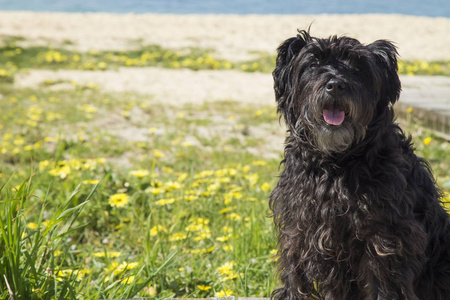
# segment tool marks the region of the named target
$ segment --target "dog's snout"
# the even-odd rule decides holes
[[[345,90],[346,86],[344,82],[344,81],[341,80],[336,78],[332,78],[334,79],[329,80],[326,85],[326,91],[330,94],[334,95],[338,95],[342,93]]]

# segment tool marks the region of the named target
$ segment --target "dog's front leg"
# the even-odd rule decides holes
[[[280,273],[280,280],[283,286],[273,291],[270,299],[277,300],[316,300],[320,298],[312,295],[318,296],[314,286],[314,282],[312,280],[308,279],[301,264],[299,264],[300,258],[301,257],[288,249],[284,249],[278,258],[279,269]]]
[[[284,270],[282,273],[280,278],[284,286],[275,290],[274,290],[271,296],[271,299],[276,300],[307,300],[318,299],[311,296],[310,292],[314,289],[313,285],[309,284],[307,279],[303,275],[298,272],[292,272],[288,270]]]
[[[394,245],[377,237],[370,242],[367,246],[367,250],[360,264],[360,272],[359,285],[364,290],[367,300],[419,300],[414,291],[414,287],[413,283],[416,275],[414,269],[421,261],[407,260],[397,251],[396,247],[386,247],[386,245]]]

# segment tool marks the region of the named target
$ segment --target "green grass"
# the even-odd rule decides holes
[[[183,49],[166,49],[158,45],[141,46],[137,50],[117,51],[101,51],[93,50],[86,52],[75,51],[64,48],[52,48],[40,46],[26,47],[21,47],[19,43],[25,40],[19,37],[4,38],[3,45],[0,49],[0,82],[12,82],[16,73],[29,68],[54,70],[63,69],[90,70],[99,70],[116,69],[120,67],[159,67],[175,69],[185,68],[195,70],[238,70],[246,72],[272,72],[275,66],[275,55],[263,52],[251,53],[256,57],[250,61],[234,62],[214,57],[214,51],[206,49],[193,48]],[[410,75],[439,75],[450,76],[450,61],[427,62],[423,61],[399,61],[399,73]],[[48,81],[44,84],[51,85],[61,82]]]
[[[130,94],[103,94],[95,89],[88,89],[59,92],[47,90],[14,89],[9,85],[2,85],[4,100],[0,105],[2,111],[0,149],[3,161],[2,178],[4,185],[1,204],[10,206],[10,210],[2,210],[2,228],[8,236],[12,228],[5,225],[8,218],[21,226],[21,232],[13,234],[22,253],[32,252],[37,246],[43,252],[29,260],[24,256],[17,258],[21,263],[36,264],[37,272],[30,267],[16,267],[18,274],[8,277],[8,282],[20,282],[12,287],[16,300],[26,293],[37,299],[49,299],[53,296],[84,299],[133,297],[154,295],[156,299],[172,296],[210,296],[227,290],[237,294],[267,296],[274,285],[271,252],[275,247],[267,203],[268,193],[276,178],[278,160],[267,160],[248,153],[246,147],[264,147],[264,141],[245,136],[234,128],[243,126],[240,121],[253,118],[255,109],[236,109],[236,103],[225,108],[187,105],[180,109],[147,102],[149,98]],[[52,220],[68,209],[79,209],[79,213],[71,225],[77,227],[56,243],[53,236],[48,236]],[[20,220],[11,215],[17,197],[9,195],[30,178],[30,166],[33,170],[33,177],[19,207]],[[220,136],[229,135],[227,140],[217,136],[202,136],[197,132],[200,127],[206,129],[221,126]],[[128,195],[124,207],[116,207],[109,199],[116,194]],[[11,248],[4,240],[0,245],[0,256],[7,257]],[[9,297],[5,280],[0,280],[1,298]],[[210,112],[223,117],[203,121]],[[43,249],[50,244],[53,257],[49,257]],[[28,235],[41,236],[37,244]],[[42,266],[42,255],[50,261]],[[137,120],[130,112],[140,113]],[[11,263],[7,260],[2,267],[7,268]],[[36,273],[44,278],[35,281]],[[135,139],[137,131],[144,137]],[[105,126],[110,119],[117,121]],[[96,183],[96,192],[90,195]],[[131,278],[128,284],[123,278]]]
[[[0,299],[9,299],[12,292],[14,299],[103,299],[142,297],[161,299],[168,297],[209,297],[226,293],[241,296],[267,297],[277,284],[272,258],[276,244],[268,204],[268,196],[275,183],[282,152],[284,133],[275,114],[275,108],[241,104],[230,100],[199,105],[169,106],[153,102],[151,98],[131,93],[104,93],[91,85],[64,91],[52,91],[47,83],[38,89],[17,89],[8,81],[0,84],[1,98],[0,107],[0,157],[3,161],[0,182],[0,275]],[[412,113],[403,127],[413,134],[418,153],[430,161],[440,186],[448,193],[450,189],[450,144],[436,137],[418,125]],[[29,55],[13,62],[18,68],[47,67],[34,61],[44,49],[35,48]],[[278,150],[270,150],[267,145],[274,139],[280,141]],[[98,64],[99,54],[84,54]],[[68,62],[64,62],[54,69],[68,67]],[[68,59],[74,53],[64,52]],[[13,60],[3,60],[4,65]]]

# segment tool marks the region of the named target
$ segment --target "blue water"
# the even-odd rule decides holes
[[[99,12],[122,13],[163,13],[186,14],[364,14],[371,13],[398,14],[450,18],[450,0],[321,0],[201,0],[0,0],[0,10],[17,10],[63,12]]]

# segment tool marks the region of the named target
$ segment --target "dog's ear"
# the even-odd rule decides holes
[[[395,46],[391,42],[384,40],[378,40],[368,45],[369,48],[374,55],[377,63],[377,68],[379,69],[380,82],[382,94],[380,96],[382,100],[386,100],[385,101],[384,105],[393,104],[398,100],[400,94],[401,88],[401,84],[397,72],[398,71],[397,60],[398,53]]]
[[[278,101],[283,95],[288,87],[289,81],[290,66],[290,62],[301,50],[307,43],[308,39],[310,39],[309,33],[305,31],[299,31],[299,34],[295,37],[290,38],[285,41],[278,47],[277,51],[276,66],[272,74],[274,79],[274,85],[276,100]]]

